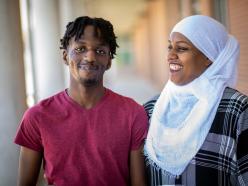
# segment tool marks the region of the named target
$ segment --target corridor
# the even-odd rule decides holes
[[[133,66],[129,65],[118,67],[115,66],[117,65],[113,65],[110,70],[106,72],[105,77],[105,86],[118,93],[125,96],[133,98],[134,100],[140,104],[144,103],[156,95],[159,94],[159,89],[155,86],[148,80],[137,74]]]

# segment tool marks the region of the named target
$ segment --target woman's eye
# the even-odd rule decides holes
[[[172,48],[172,45],[170,45],[166,48],[169,50],[173,49]]]
[[[181,52],[186,51],[189,49],[184,47],[179,47],[178,46],[177,51]]]

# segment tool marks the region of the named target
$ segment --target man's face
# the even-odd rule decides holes
[[[102,85],[103,81],[103,75],[106,70],[110,68],[111,64],[111,59],[109,46],[103,43],[99,38],[95,37],[94,32],[94,27],[90,25],[86,26],[84,32],[80,38],[76,42],[74,36],[70,41],[68,48],[64,51],[63,55],[64,59],[69,66],[71,79],[71,83],[78,83],[86,87],[90,87],[100,85]]]

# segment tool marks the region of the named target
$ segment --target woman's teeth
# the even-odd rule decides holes
[[[170,63],[169,68],[174,71],[178,71],[178,70],[182,69],[182,66],[177,64],[171,64]]]

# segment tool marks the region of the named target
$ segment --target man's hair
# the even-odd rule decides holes
[[[67,49],[70,39],[74,37],[75,35],[75,41],[77,41],[81,36],[84,32],[85,27],[91,24],[94,28],[94,36],[100,39],[110,47],[110,53],[112,60],[116,54],[116,48],[119,47],[116,41],[116,37],[114,32],[113,25],[108,21],[102,18],[93,18],[86,16],[76,18],[73,22],[70,22],[67,24],[65,33],[62,39],[60,39],[60,43],[61,43],[60,49]]]

